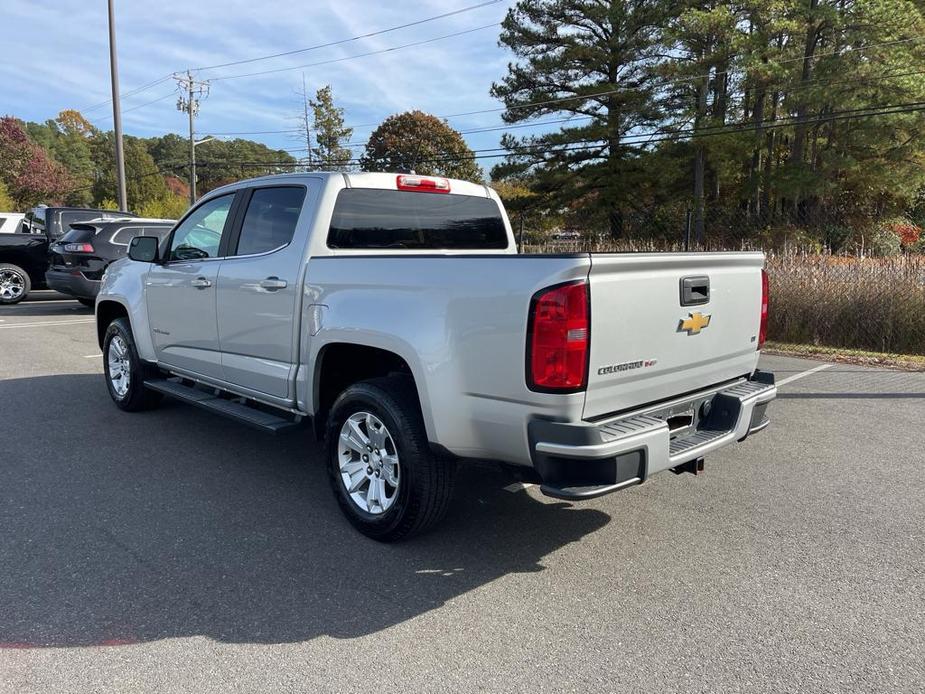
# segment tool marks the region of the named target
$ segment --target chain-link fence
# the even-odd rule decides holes
[[[615,252],[682,250],[727,250],[760,249],[782,252],[826,253],[866,256],[889,256],[907,252],[925,252],[925,235],[919,225],[906,217],[885,215],[868,217],[837,210],[777,211],[772,214],[758,214],[746,208],[709,207],[699,214],[695,209],[669,206],[664,208],[634,210],[620,216],[618,233],[599,220],[587,219],[564,220],[561,228],[540,231],[514,213],[512,219],[518,241],[524,252],[610,251]]]
[[[831,346],[901,354],[925,354],[925,255],[906,255],[881,258],[799,254],[770,254],[767,263],[772,288],[769,333],[770,339],[782,342]]]
[[[763,250],[768,254],[767,266],[772,287],[769,338],[774,341],[904,354],[925,354],[925,258],[921,228],[902,219],[858,220],[848,223],[840,217],[817,214],[812,225],[799,226],[786,222],[763,226],[746,211],[712,212],[704,221],[701,244],[697,242],[697,226],[689,213],[682,216],[673,225],[665,225],[670,216],[659,212],[660,233],[643,234],[645,220],[638,216],[628,225],[637,235],[615,240],[604,233],[577,233],[566,229],[538,234],[524,233],[523,253]]]

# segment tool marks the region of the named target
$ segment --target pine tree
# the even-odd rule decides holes
[[[521,0],[509,11],[502,25],[500,43],[512,50],[518,61],[508,65],[508,74],[490,91],[508,107],[502,118],[509,123],[520,123],[551,114],[571,116],[575,122],[554,133],[517,138],[507,133],[501,143],[515,152],[504,165],[495,168],[492,178],[528,171],[540,189],[564,201],[582,200],[607,220],[613,238],[622,235],[626,211],[632,204],[634,192],[634,160],[638,147],[626,141],[628,133],[658,124],[661,119],[654,88],[659,32],[667,11],[659,0],[632,3],[621,0]]]
[[[345,171],[351,169],[352,150],[344,145],[352,137],[353,129],[344,125],[344,109],[335,106],[331,85],[326,85],[317,91],[314,99],[307,101],[311,111],[312,127],[315,143],[310,149],[311,154],[310,161],[313,168],[329,171]],[[306,110],[306,120],[308,115]]]

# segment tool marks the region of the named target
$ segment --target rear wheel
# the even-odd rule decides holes
[[[438,522],[444,514],[450,499],[455,466],[452,462],[438,458],[431,452],[413,385],[407,378],[396,376],[369,380],[352,385],[337,399],[330,413],[327,429],[327,460],[332,487],[342,510],[350,522],[363,534],[383,542],[397,541],[422,532]]]
[[[114,320],[107,328],[103,348],[104,371],[109,392],[113,400],[119,408],[128,411],[139,411],[152,408],[160,402],[162,395],[144,387],[144,380],[153,375],[153,369],[142,362],[137,353],[128,319],[122,317]]]
[[[0,264],[0,304],[14,304],[23,300],[29,293],[31,289],[31,282],[28,273],[17,265],[9,264]]]

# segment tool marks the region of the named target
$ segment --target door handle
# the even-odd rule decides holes
[[[280,280],[278,277],[272,276],[262,280],[259,284],[260,288],[266,290],[273,291],[286,288],[288,284],[286,280]]]
[[[201,289],[207,288],[212,286],[212,282],[204,277],[199,277],[192,280],[191,285],[196,288]]]

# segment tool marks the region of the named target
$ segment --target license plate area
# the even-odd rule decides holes
[[[666,422],[669,429],[669,438],[673,439],[687,436],[697,431],[702,422],[709,414],[715,393],[698,397],[691,400],[673,404],[664,408],[655,410],[647,413]]]

